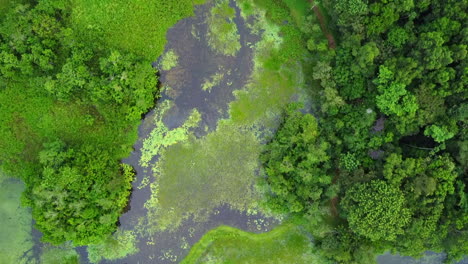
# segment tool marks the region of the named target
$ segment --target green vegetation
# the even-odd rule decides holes
[[[201,119],[200,113],[195,109],[192,110],[189,116],[182,126],[171,130],[164,124],[163,119],[164,117],[174,106],[171,101],[164,101],[159,106],[159,112],[155,114],[154,119],[155,129],[153,129],[147,138],[143,141],[142,153],[140,163],[143,167],[148,167],[151,160],[161,153],[162,148],[170,146],[179,142],[187,140],[189,137],[189,129],[197,127]]]
[[[32,236],[31,238],[32,220],[31,215],[28,209],[20,206],[20,195],[24,188],[23,184],[12,179],[4,178],[3,179],[0,173],[0,225],[2,226],[2,230],[0,238],[0,260],[4,263],[17,263],[19,264],[34,263],[32,259],[32,255],[30,251],[33,245]]]
[[[293,95],[299,92],[303,85],[304,78],[301,61],[309,59],[306,48],[302,44],[306,36],[293,24],[283,24],[284,19],[290,18],[289,9],[282,2],[248,1],[240,1],[243,16],[247,19],[252,16],[256,21],[249,26],[261,36],[261,40],[254,46],[254,70],[250,81],[244,89],[235,91],[236,100],[230,104],[230,114],[232,121],[240,125],[268,124],[275,128],[277,116],[281,114],[282,110],[292,99]]]
[[[225,77],[225,73],[223,72],[218,72],[214,74],[208,79],[205,79],[203,84],[202,85],[202,90],[205,91],[211,92],[211,89],[219,85],[224,78]],[[227,74],[229,75],[229,71]]]
[[[291,88],[285,68],[294,69],[283,56],[298,60],[305,56],[299,47],[308,47],[311,59],[308,63],[313,72],[304,77],[311,85],[309,92],[316,97],[315,107],[317,118],[287,109],[278,133],[267,146],[262,157],[266,176],[260,183],[266,194],[266,205],[273,211],[294,216],[301,227],[315,237],[315,253],[333,262],[344,263],[375,263],[377,254],[389,251],[417,257],[427,250],[448,253],[447,264],[468,254],[466,190],[467,152],[466,61],[468,40],[466,36],[468,1],[390,1],[330,0],[313,10],[305,11],[297,1],[241,1],[242,15],[262,14],[255,11],[258,6],[267,11],[265,18],[277,25],[284,41],[278,42],[282,49],[276,54],[273,42],[269,42],[271,56],[257,57],[256,66],[270,72],[265,83],[279,76],[281,80],[275,82]],[[231,117],[234,122],[250,125],[266,112],[258,109],[271,106],[284,106],[275,96],[275,85],[262,85],[267,92],[261,93],[261,88],[236,92],[237,100],[231,104]],[[229,252],[237,250],[236,257],[240,259],[245,251],[244,242],[231,245],[225,233],[217,244],[213,234],[209,233],[202,240],[203,247],[195,247],[187,259],[191,263],[204,262],[233,262]],[[291,15],[302,31],[290,30],[284,20]],[[324,25],[329,25],[339,38],[335,40]],[[251,83],[260,83],[262,79],[254,76]],[[258,103],[276,99],[276,104]],[[302,14],[308,14],[304,19],[296,19]],[[326,7],[329,18],[322,13]],[[320,34],[323,29],[328,41]],[[296,40],[296,48],[289,47]]]
[[[268,196],[268,205],[274,210],[281,213],[303,213],[309,211],[313,205],[329,198],[334,194],[329,194],[325,193],[326,188],[332,182],[332,177],[327,174],[329,157],[327,154],[330,145],[320,137],[317,120],[310,114],[303,115],[291,107],[289,108],[285,120],[272,142],[266,148],[262,158],[265,163],[265,170],[268,176],[264,182],[271,188],[271,192]]]
[[[326,264],[326,261],[313,253],[313,247],[311,242],[308,237],[303,234],[299,228],[291,224],[284,224],[265,234],[254,234],[241,231],[232,227],[222,226],[208,232],[198,243],[194,245],[189,254],[181,263],[185,264],[210,263],[291,263]]]
[[[445,251],[449,256],[447,261],[458,259],[467,253],[463,237],[466,232],[465,182],[466,164],[461,157],[466,157],[466,67],[467,41],[465,37],[467,1],[427,1],[415,3],[408,1],[393,2],[341,1],[323,2],[331,16],[330,25],[339,35],[338,43],[328,34],[328,42],[313,32],[320,32],[318,25],[311,25],[307,46],[316,59],[312,64],[313,72],[310,77],[320,86],[310,89],[317,99],[318,126],[309,135],[319,135],[323,146],[332,145],[333,149],[317,147],[313,149],[305,147],[301,134],[307,126],[308,115],[287,113],[282,126],[264,154],[266,177],[265,181],[270,191],[266,204],[272,209],[304,216],[319,215],[323,208],[329,207],[333,217],[327,222],[334,231],[315,235],[318,253],[340,263],[373,263],[378,253],[390,250],[404,255],[419,256],[426,250]],[[317,11],[323,27],[325,21],[319,7]],[[306,191],[297,187],[312,184]],[[331,195],[320,196],[323,192]]]
[[[273,128],[278,124],[277,118],[283,108],[290,100],[297,88],[301,86],[300,65],[285,59],[280,60],[276,54],[271,52],[272,44],[278,50],[285,47],[281,47],[282,40],[278,35],[279,29],[267,21],[263,12],[259,17],[253,16],[249,27],[259,29],[255,32],[264,38],[255,45],[255,66],[251,82],[236,94],[237,99],[230,104],[230,111],[238,115],[231,114],[231,118],[218,121],[217,129],[198,139],[191,135],[187,122],[180,127],[170,130],[162,122],[165,110],[161,110],[155,117],[155,127],[148,138],[144,140],[140,163],[145,166],[160,153],[159,161],[151,166],[155,176],[155,182],[151,184],[152,195],[145,205],[148,210],[147,222],[150,233],[161,230],[177,228],[183,220],[193,216],[196,221],[203,221],[212,210],[224,204],[234,209],[257,211],[259,193],[254,188],[259,168],[258,159],[262,150],[260,142],[272,134],[268,131],[260,131],[258,124],[269,123]],[[265,70],[262,64],[270,59],[277,59],[278,69]],[[294,66],[294,71],[280,65],[288,63]],[[287,43],[290,50],[296,49],[293,43]],[[258,30],[267,25],[268,31]],[[163,105],[171,103],[163,101]]]
[[[79,263],[79,257],[73,247],[87,245],[90,262],[120,259],[137,252],[137,234],[143,236],[177,229],[186,219],[202,222],[217,208],[224,206],[250,214],[259,212],[287,220],[266,234],[253,234],[223,226],[208,232],[182,263],[375,263],[377,255],[387,251],[417,257],[427,250],[447,253],[447,264],[468,255],[467,135],[468,0],[375,0],[325,0],[320,2],[292,0],[212,0],[203,19],[206,25],[206,45],[220,57],[209,61],[211,71],[218,60],[234,61],[241,48],[253,49],[253,71],[245,86],[234,92],[235,100],[224,106],[226,99],[208,106],[225,118],[212,127],[199,127],[210,112],[191,106],[182,113],[176,104],[184,78],[194,73],[181,68],[186,58],[170,49],[159,59],[162,71],[177,70],[169,78],[168,99],[159,105],[152,120],[153,130],[142,143],[140,165],[154,174],[142,180],[138,189],[150,186],[151,195],[144,205],[148,215],[139,217],[135,230],[117,230],[117,220],[128,203],[135,174],[133,167],[120,163],[132,150],[141,117],[153,107],[159,95],[157,72],[150,66],[164,51],[166,31],[179,20],[193,14],[194,5],[206,2],[201,0],[162,1],[158,0],[60,0],[16,1],[0,0],[0,226],[5,227],[0,239],[0,261],[8,263],[37,263],[32,254],[31,222],[43,233],[41,263]],[[213,75],[200,78],[200,93],[207,98],[218,94],[211,88],[224,85],[224,78],[232,73],[220,67]],[[242,42],[238,27],[245,25],[259,40],[254,43]],[[176,261],[180,254],[168,249],[158,259]],[[164,121],[174,113],[185,114],[185,121],[178,115],[179,126]],[[177,248],[188,249],[187,237],[179,237]],[[193,26],[191,34],[200,41],[203,31]],[[4,174],[22,179],[25,186],[6,178]],[[148,236],[147,245],[159,242]]]
[[[126,155],[134,137],[132,133],[120,134],[138,121],[141,114],[147,111],[153,104],[153,98],[157,94],[155,72],[145,62],[131,55],[122,55],[116,50],[99,56],[81,42],[72,41],[73,32],[54,16],[57,12],[66,18],[66,11],[60,7],[61,1],[46,2],[40,2],[36,7],[19,6],[8,13],[2,25],[2,61],[0,65],[3,86],[0,92],[2,121],[1,128],[2,168],[5,172],[22,178],[26,184],[23,202],[33,208],[32,212],[37,226],[44,234],[43,240],[56,244],[72,239],[77,245],[95,242],[114,230],[116,221],[126,204],[133,175],[131,168],[119,169],[119,160]],[[21,32],[24,38],[17,38],[9,32]]]
[[[207,34],[208,44],[215,52],[225,55],[230,56],[235,56],[237,52],[241,47],[240,41],[240,37],[238,33],[237,25],[234,23],[233,18],[235,17],[236,13],[235,9],[229,6],[229,0],[216,0],[215,5],[211,10],[210,14],[207,19],[208,30]]]
[[[170,50],[165,53],[162,56],[160,64],[161,69],[165,71],[172,69],[172,68],[177,66],[179,56],[176,54],[174,50]]]
[[[77,253],[74,249],[65,247],[66,248],[57,247],[59,248],[51,247],[47,247],[49,248],[43,249],[43,252],[41,256],[41,263],[44,264],[78,264],[80,263],[80,259],[78,254]]]
[[[26,0],[0,0],[0,16],[0,21],[1,21],[3,17],[2,16],[7,12],[9,8],[13,7],[18,4],[26,2]]]
[[[357,184],[348,190],[342,202],[342,207],[351,228],[359,235],[366,237],[373,241],[384,240],[395,240],[398,235],[403,235],[403,228],[409,223],[410,215],[410,211],[405,206],[405,197],[401,191],[389,185],[384,181],[375,180],[368,183]]]
[[[10,0],[0,0],[0,14],[1,14],[6,11],[6,9],[10,6],[12,1]]]
[[[154,60],[163,53],[164,46],[166,41],[165,36],[168,29],[178,21],[193,14],[193,9],[195,4],[203,4],[205,0],[193,0],[170,1],[148,0],[124,1],[126,0],[105,0],[101,1],[87,0],[72,0],[73,9],[71,18],[73,27],[79,32],[80,36],[85,36],[87,40],[93,42],[97,40],[104,42],[106,46],[133,53],[146,59],[150,60]]]
[[[254,183],[254,173],[258,166],[256,159],[260,151],[256,137],[251,132],[242,130],[221,122],[215,132],[208,134],[205,138],[197,139],[190,137],[186,140],[170,146],[163,152],[158,165],[153,169],[156,173],[157,182],[153,184],[153,198],[145,204],[149,211],[149,221],[157,223],[156,229],[176,228],[184,218],[191,216],[202,218],[204,214],[226,203],[235,209],[244,210],[248,208],[254,200],[252,187]]]
[[[128,231],[118,230],[116,233],[110,236],[102,242],[100,244],[87,246],[89,260],[93,263],[99,263],[102,259],[113,260],[119,259],[125,257],[125,256],[134,254],[138,252],[138,250],[136,247],[136,237],[132,231]]]
[[[164,32],[179,19],[192,14],[192,1],[172,3],[147,1],[137,3],[53,0],[49,1],[34,1],[29,4],[11,6],[2,17],[0,24],[0,123],[0,171],[20,178],[27,184],[22,199],[23,204],[31,207],[36,226],[43,234],[42,240],[56,245],[71,240],[74,246],[98,243],[115,231],[118,218],[127,204],[134,173],[130,166],[120,164],[120,160],[128,155],[136,138],[136,129],[142,115],[152,107],[158,95],[156,71],[151,67],[151,60],[161,54],[165,43]],[[141,22],[142,27],[134,27],[140,19],[153,20],[160,25],[153,28],[164,31],[140,31],[150,29]],[[144,34],[153,37],[146,39],[154,43],[139,42]],[[142,9],[139,5],[148,5],[149,9]],[[152,8],[156,8],[157,13],[151,13]]]

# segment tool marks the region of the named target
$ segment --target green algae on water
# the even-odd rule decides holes
[[[78,254],[75,250],[71,245],[68,244],[64,246],[56,247],[48,246],[42,249],[41,262],[41,264],[78,264],[80,263],[80,259]]]
[[[241,13],[245,20],[248,20],[248,14],[252,14],[253,22],[249,24],[250,29],[255,33],[261,35],[261,40],[254,45],[254,69],[249,83],[241,90],[235,91],[236,100],[230,104],[230,113],[232,121],[241,125],[248,125],[261,124],[271,127],[280,114],[284,106],[292,101],[292,97],[298,93],[304,82],[301,63],[281,54],[289,54],[291,50],[297,50],[296,43],[280,37],[282,28],[268,20],[266,11],[255,6],[251,1],[244,0],[240,1]],[[244,12],[243,7],[248,5],[248,12]]]
[[[88,255],[90,262],[95,263],[99,263],[102,259],[113,260],[120,259],[138,252],[138,248],[136,246],[136,236],[133,231],[127,230],[118,230],[115,234],[110,236],[104,241],[100,244],[95,245],[91,245],[87,247]]]
[[[2,229],[2,233],[0,237],[0,259],[2,263],[29,264],[36,263],[33,258],[31,248],[33,247],[33,243],[31,235],[32,227],[32,217],[29,209],[21,206],[20,201],[20,197],[24,187],[22,183],[17,180],[0,177],[0,225]]]
[[[260,145],[253,132],[234,126],[226,121],[218,124],[217,130],[202,138],[198,139],[192,136],[186,141],[182,141],[165,149],[155,170],[157,182],[152,184],[152,198],[144,205],[148,210],[148,220],[159,230],[176,228],[182,220],[192,216],[197,221],[203,221],[212,210],[224,204],[228,204],[231,208],[243,211],[253,206],[256,196],[253,186],[255,182],[255,174],[259,164],[257,160],[261,149]]]
[[[164,124],[163,119],[165,115],[174,105],[172,101],[167,100],[162,102],[159,109],[154,118],[154,123],[156,126],[149,135],[143,142],[143,145],[141,151],[142,153],[140,161],[140,165],[144,167],[148,167],[150,161],[155,157],[160,154],[160,150],[164,147],[167,147],[176,143],[187,139],[189,135],[189,129],[197,126],[201,119],[201,116],[197,109],[193,109],[183,126],[171,130]]]
[[[167,71],[177,66],[179,57],[174,50],[171,49],[162,55],[162,56],[160,64],[160,68],[165,71]]]
[[[266,13],[258,11],[249,28],[255,29],[263,39],[254,46],[254,71],[248,84],[244,89],[235,92],[236,100],[230,104],[230,119],[219,121],[216,130],[201,138],[197,138],[190,133],[183,133],[178,138],[177,127],[170,137],[178,140],[168,140],[163,137],[153,137],[157,145],[152,145],[155,153],[161,154],[159,161],[151,167],[156,180],[151,184],[152,197],[144,204],[148,214],[146,220],[151,233],[168,229],[172,230],[178,227],[183,220],[190,217],[195,221],[204,221],[213,210],[222,205],[227,205],[234,209],[245,211],[256,209],[259,192],[254,188],[259,168],[259,156],[262,150],[261,142],[271,133],[267,131],[259,132],[261,127],[275,128],[282,108],[290,101],[302,83],[302,69],[300,63],[287,63],[280,60],[278,67],[264,68],[265,62],[272,58],[276,59],[276,52],[287,43],[279,36],[280,28],[266,20]],[[217,1],[211,13],[227,14],[227,22],[235,16],[235,10],[229,7],[229,1]],[[208,90],[222,80],[222,68],[202,84],[202,89]],[[153,133],[162,135],[169,134],[157,126]],[[151,152],[149,143],[142,156],[142,160],[146,163],[145,153]],[[252,9],[257,7],[250,5]],[[272,47],[276,51],[270,51]]]
[[[235,56],[241,47],[240,41],[240,37],[237,26],[233,20],[236,15],[235,9],[229,6],[229,0],[217,0],[215,5],[212,9],[207,19],[208,29],[207,35],[208,45],[217,53],[229,56]]]
[[[219,85],[224,78],[225,77],[225,73],[221,71],[214,73],[209,79],[205,78],[203,83],[202,86],[202,90],[205,91],[211,92],[211,89],[214,87]],[[227,72],[228,75],[231,72]]]

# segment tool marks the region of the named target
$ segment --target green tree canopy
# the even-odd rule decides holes
[[[272,209],[281,212],[306,213],[313,203],[319,202],[327,197],[326,192],[326,188],[331,182],[332,178],[327,171],[330,167],[328,154],[329,144],[321,138],[316,119],[311,114],[302,114],[290,107],[284,121],[272,142],[267,145],[266,150],[262,157],[264,163],[267,176],[266,181],[271,189],[268,203]]]
[[[341,205],[346,215],[351,229],[357,234],[367,238],[373,241],[386,240],[391,241],[396,239],[398,235],[403,234],[404,228],[410,221],[410,212],[406,207],[406,202],[403,193],[398,189],[388,184],[384,181],[379,180],[375,180],[368,183],[357,184],[346,192]]]

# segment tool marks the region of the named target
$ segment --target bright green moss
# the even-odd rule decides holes
[[[189,254],[181,263],[184,264],[195,264],[202,263],[206,264],[223,263],[272,263],[321,264],[328,263],[313,253],[313,245],[308,237],[297,227],[291,224],[285,224],[267,233],[261,234],[254,234],[242,231],[233,227],[222,226],[212,230],[203,236],[201,240],[192,248]]]
[[[174,50],[170,50],[163,54],[161,59],[160,66],[162,70],[167,71],[171,69],[176,66],[177,66],[179,57],[175,52]]]
[[[31,234],[32,222],[31,214],[28,209],[21,206],[20,203],[20,197],[24,187],[23,184],[16,180],[0,177],[0,224],[1,228],[0,243],[0,263],[13,263],[17,264],[36,263],[34,259],[32,259],[32,252],[30,250],[33,245]]]
[[[207,20],[208,28],[207,38],[208,40],[208,44],[215,52],[226,55],[231,56],[235,56],[237,52],[241,47],[240,41],[240,37],[237,26],[234,22],[233,19],[236,15],[235,9],[229,6],[229,0],[217,0],[216,5],[212,8]]]

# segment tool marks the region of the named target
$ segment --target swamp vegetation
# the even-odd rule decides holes
[[[467,153],[467,22],[468,0],[398,0],[394,1],[340,0],[182,0],[176,1],[142,0],[129,1],[115,0],[0,0],[0,263],[346,263],[350,264],[395,263],[455,263],[468,254]]]

